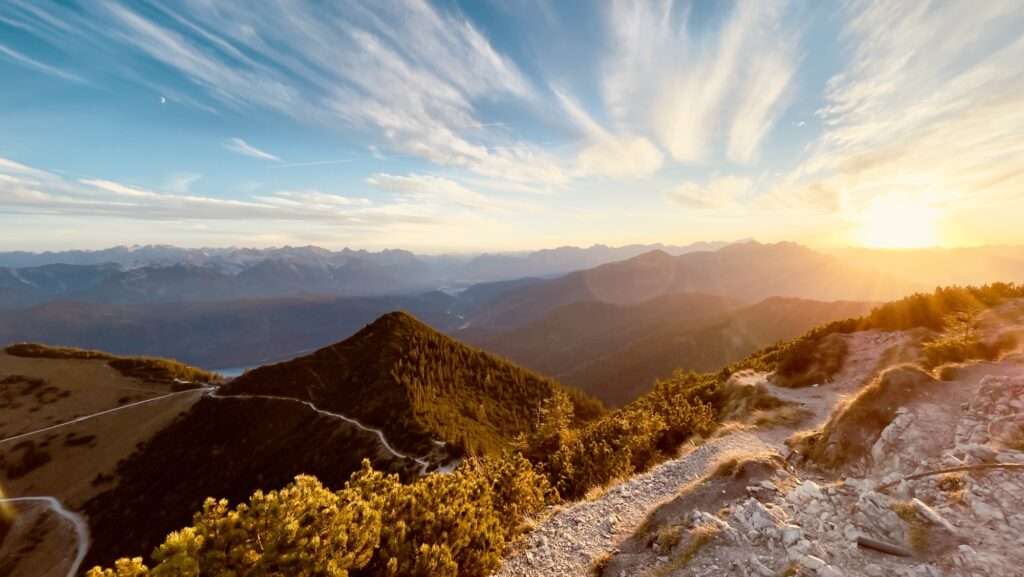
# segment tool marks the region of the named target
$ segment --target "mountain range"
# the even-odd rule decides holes
[[[555,308],[577,302],[594,301],[631,306],[663,295],[694,293],[719,295],[750,304],[774,296],[827,300],[851,300],[872,301],[885,300],[927,288],[924,284],[903,280],[848,264],[838,258],[792,243],[764,244],[752,243],[730,245],[714,252],[699,252],[675,256],[662,251],[652,251],[630,259],[568,274],[562,277],[505,291],[489,302],[485,310],[473,318],[469,326],[489,330],[512,329],[540,319]]]
[[[186,249],[169,246],[116,247],[107,250],[34,253],[20,252],[0,253],[0,308],[20,308],[57,300],[74,300],[115,304],[269,298],[306,295],[369,296],[410,293],[439,289],[464,288],[472,283],[508,280],[523,277],[548,277],[631,257],[653,250],[664,250],[675,254],[719,248],[725,243],[698,243],[690,246],[636,245],[617,247],[595,245],[588,248],[564,247],[522,254],[485,254],[477,256],[417,255],[400,249],[375,252],[349,250],[333,251],[316,247],[290,247],[267,249]]]
[[[419,255],[397,249],[376,252],[299,247],[268,249],[185,249],[165,246],[121,247],[91,252],[36,253],[0,252],[0,309],[20,309],[57,301],[115,304],[175,303],[318,296],[346,297],[407,295],[438,290],[459,296],[450,311],[477,326],[509,328],[536,320],[555,307],[588,300],[631,305],[660,295],[690,292],[728,296],[751,304],[772,295],[823,300],[883,300],[947,284],[979,284],[1001,280],[1024,280],[1024,252],[1017,247],[987,247],[906,251],[849,249],[821,252],[791,243],[765,244],[748,241],[735,243],[700,243],[684,246],[649,245],[566,247],[520,254],[446,255]]]
[[[870,251],[828,254],[790,243],[768,244],[745,242],[710,251],[671,253],[659,250],[555,277],[534,276],[474,284],[461,290],[415,290],[418,257],[399,251],[376,253],[290,249],[298,260],[260,260],[268,251],[236,251],[253,259],[249,268],[230,274],[207,263],[141,266],[49,264],[34,268],[0,269],[0,338],[0,343],[34,341],[107,350],[120,354],[168,356],[211,369],[245,367],[288,359],[352,335],[379,316],[394,310],[406,310],[435,328],[592,391],[611,402],[620,402],[600,392],[624,372],[605,353],[620,350],[625,343],[673,331],[672,343],[692,331],[725,321],[769,297],[817,301],[792,307],[809,311],[825,306],[843,315],[847,305],[823,305],[830,301],[875,302],[933,287],[932,278],[942,278],[950,255],[968,255],[987,263],[1000,263],[998,273],[1008,280],[1024,280],[1024,267],[1017,251],[996,248],[929,251],[927,260],[912,251]],[[662,357],[703,367],[727,361],[768,339],[794,335],[820,316],[794,314],[795,322],[778,325],[786,330],[762,333],[724,330],[702,336],[705,343],[732,334],[720,347],[728,354],[695,353],[693,348],[644,347],[666,351]],[[330,254],[349,258],[346,271],[359,270],[360,285],[346,281],[353,292],[371,290],[376,283],[389,285],[375,296],[340,296],[338,270],[323,267]],[[557,255],[599,258],[644,247],[598,248],[559,249],[515,257],[525,262],[557,262]],[[971,284],[999,280],[973,264],[965,268]],[[908,259],[931,262],[918,265],[921,280],[908,281],[902,271]],[[659,370],[637,374],[645,387],[669,365],[651,362]],[[714,297],[693,308],[685,304],[696,295]],[[366,254],[381,258],[374,265],[361,260]],[[274,258],[286,256],[287,249],[278,249]],[[559,345],[558,341],[588,344]]]

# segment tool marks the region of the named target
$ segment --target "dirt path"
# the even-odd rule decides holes
[[[677,494],[679,488],[701,477],[722,455],[735,451],[754,451],[770,449],[756,435],[741,432],[709,441],[678,458],[665,462],[642,474],[637,475],[615,486],[594,500],[578,502],[554,514],[530,534],[524,549],[505,561],[497,576],[586,576],[593,561],[630,535],[642,523],[648,512]]]
[[[267,399],[304,405],[318,414],[341,420],[376,436],[383,447],[396,458],[410,460],[416,463],[420,468],[420,473],[425,474],[431,463],[426,459],[401,452],[390,443],[381,429],[368,426],[352,418],[342,414],[321,409],[311,402],[290,397],[267,395],[252,395],[248,394],[232,395],[221,395],[214,389],[208,393],[209,398],[220,399]]]
[[[397,458],[410,460],[419,466],[421,474],[425,474],[432,463],[425,459],[404,453],[395,448],[387,439],[382,430],[364,424],[346,415],[321,409],[311,402],[288,397],[265,395],[220,395],[216,386],[204,386],[198,388],[161,395],[140,401],[90,414],[0,440],[0,445],[105,416],[176,397],[191,394],[197,394],[214,399],[268,399],[276,401],[301,404],[317,414],[339,420],[375,435],[384,449]],[[37,504],[45,507],[64,520],[73,528],[78,541],[73,545],[75,552],[73,558],[70,554],[65,558],[68,568],[66,573],[68,577],[77,577],[82,562],[91,544],[88,524],[84,517],[75,512],[68,510],[57,497],[48,495],[0,498],[0,504]],[[443,472],[451,470],[450,466],[438,470]]]
[[[170,393],[146,399],[110,409],[105,410],[72,419],[53,425],[9,437],[4,439],[0,439],[0,445],[17,440],[64,427],[106,415],[174,397],[197,392],[208,393],[210,389],[199,388]]]
[[[27,496],[29,497],[0,498],[0,504],[40,504],[70,524],[76,536],[75,553],[73,557],[67,556],[62,560],[67,561],[67,569],[64,574],[68,577],[77,577],[83,561],[91,543],[88,524],[84,517],[65,508],[61,502],[52,496]],[[41,575],[48,575],[53,571],[52,570]],[[12,531],[16,530],[17,520]]]
[[[711,440],[677,458],[663,463],[644,473],[633,477],[613,487],[594,500],[574,503],[548,517],[528,536],[520,549],[505,560],[495,577],[582,577],[588,575],[594,562],[615,550],[618,544],[635,532],[650,512],[676,495],[683,486],[708,474],[719,458],[731,452],[783,451],[785,439],[794,431],[785,427],[754,431],[741,431]],[[780,398],[804,406],[812,415],[801,428],[817,426],[826,420],[838,402],[861,387],[877,372],[880,362],[892,348],[902,346],[907,340],[901,333],[866,331],[848,336],[849,352],[844,367],[831,383],[800,389],[785,389],[768,384],[765,373],[747,372],[736,377],[744,382],[762,384]]]

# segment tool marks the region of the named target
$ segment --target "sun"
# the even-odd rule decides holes
[[[874,198],[871,202],[857,218],[858,226],[855,234],[858,244],[873,248],[920,248],[938,245],[938,222],[941,211],[918,199],[889,195]]]

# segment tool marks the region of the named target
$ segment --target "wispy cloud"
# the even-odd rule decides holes
[[[441,207],[448,209],[456,207],[487,211],[523,208],[522,203],[510,203],[484,195],[450,179],[433,175],[411,174],[406,176],[383,173],[378,173],[367,178],[366,183],[380,190],[395,193],[401,196],[404,200]]]
[[[393,151],[507,181],[552,184],[567,182],[558,158],[531,143],[513,138],[480,115],[478,102],[507,100],[534,101],[535,90],[513,61],[497,51],[471,21],[418,0],[372,3],[345,0],[328,4],[309,2],[274,3],[254,12],[248,2],[233,0],[218,3],[188,2],[178,9],[155,8],[167,18],[153,18],[153,11],[111,0],[101,0],[74,11],[57,7],[37,9],[62,27],[93,30],[89,41],[108,51],[130,48],[170,68],[201,89],[206,100],[231,109],[267,109],[310,123],[373,131]],[[32,31],[57,46],[63,42],[62,31],[54,25],[39,23]]]
[[[851,54],[845,69],[831,78],[826,91],[827,104],[819,113],[825,129],[808,156],[780,185],[777,196],[780,203],[825,206],[856,213],[879,197],[896,193],[918,199],[919,203],[949,207],[982,205],[986,200],[1019,198],[1024,181],[1024,78],[1020,63],[1024,61],[1024,13],[1017,2],[953,3],[923,3],[850,1],[845,4],[845,25],[842,39]]]
[[[275,155],[257,148],[251,145],[241,138],[234,137],[224,142],[224,147],[231,151],[235,152],[239,154],[259,159],[280,162],[282,159]]]
[[[198,173],[181,173],[176,174],[169,178],[164,188],[168,191],[179,194],[185,194],[189,193],[193,184],[202,178],[202,175]]]
[[[286,168],[305,167],[329,165],[346,164],[354,161],[354,159],[338,159],[334,160],[313,161],[299,162],[293,162],[274,165],[279,168]]]
[[[584,134],[588,141],[577,155],[577,174],[581,176],[598,175],[612,177],[640,177],[652,175],[662,166],[663,153],[647,139],[641,136],[631,135],[613,135],[592,118],[577,101],[558,88],[552,88],[555,95],[562,107],[576,125]]]
[[[0,44],[0,56],[25,67],[65,80],[86,85],[87,81],[79,76],[56,67],[39,61],[21,53],[7,46]]]
[[[230,199],[153,190],[102,178],[70,180],[50,172],[0,158],[0,212],[31,215],[74,216],[102,216],[136,220],[202,221],[216,220],[242,222],[251,220],[272,221],[299,221],[357,226],[386,226],[399,223],[420,224],[432,222],[432,218],[408,202],[374,204],[366,198],[345,196],[314,191],[278,191],[248,198]]]
[[[740,197],[750,192],[754,185],[753,181],[749,178],[733,176],[722,176],[713,178],[706,183],[684,182],[665,191],[666,197],[673,202],[689,208],[715,210],[736,206]]]
[[[690,32],[688,8],[679,9],[672,1],[657,4],[622,0],[614,2],[608,14],[609,25],[614,41],[614,51],[605,66],[604,94],[610,111],[619,123],[649,130],[677,161],[689,163],[711,162],[723,143],[729,160],[745,164],[756,159],[762,141],[784,107],[794,71],[793,51],[798,35],[783,23],[784,4],[774,2],[739,2],[733,8],[720,30],[704,30],[699,38]],[[719,137],[722,125],[728,127],[725,142]]]

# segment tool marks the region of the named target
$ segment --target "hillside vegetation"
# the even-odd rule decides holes
[[[342,412],[367,424],[381,428],[395,445],[414,453],[425,453],[432,440],[444,441],[472,455],[495,454],[509,447],[517,436],[531,432],[538,423],[537,407],[554,396],[565,397],[574,409],[574,423],[579,424],[600,415],[603,410],[599,402],[499,358],[467,346],[437,332],[404,312],[386,314],[347,340],[297,359],[252,370],[229,384],[224,394],[260,394],[286,396],[308,400],[323,409]]]
[[[516,509],[490,506],[504,525],[501,529],[459,507],[459,487],[471,480],[464,471],[450,476],[431,475],[399,493],[413,496],[400,508],[413,516],[393,527],[382,522],[380,542],[371,553],[359,541],[366,533],[347,532],[355,549],[338,549],[336,555],[319,564],[319,540],[299,539],[290,541],[314,551],[286,554],[287,549],[262,549],[250,561],[264,564],[266,570],[246,574],[269,574],[284,562],[296,563],[304,575],[368,575],[372,576],[437,575],[483,576],[489,574],[524,517],[552,498],[547,487],[553,487],[562,499],[575,499],[614,480],[634,474],[674,454],[680,444],[692,435],[709,433],[724,414],[733,412],[736,406],[748,404],[741,391],[727,385],[729,376],[740,369],[755,368],[799,374],[806,364],[802,359],[831,335],[867,329],[943,328],[946,316],[967,306],[991,307],[1011,298],[1024,297],[1024,287],[1003,284],[974,288],[950,288],[917,295],[879,307],[864,317],[825,325],[796,340],[774,346],[714,374],[679,373],[658,382],[655,389],[626,406],[581,425],[569,398],[553,394],[541,402],[539,425],[520,438],[519,449],[532,465],[515,456],[502,461],[515,463],[514,474],[492,475],[472,495],[507,495],[501,502],[522,504]],[[152,561],[166,565],[179,558],[188,568],[216,573],[219,567],[243,567],[219,557],[203,558],[226,549],[191,537],[195,531],[169,535],[169,555],[158,549]],[[239,539],[261,542],[291,515],[287,507],[269,514],[269,520],[252,529],[235,532]],[[450,516],[464,515],[467,523],[477,523],[477,534],[496,537],[474,542],[464,533],[444,523]],[[140,562],[125,559],[120,570],[93,571],[93,577],[147,575]],[[361,504],[340,507],[347,519],[373,519]],[[375,475],[365,469],[352,478],[342,491],[359,487],[360,478]],[[473,555],[460,557],[458,551],[473,542]],[[222,512],[213,519],[226,516],[232,523],[245,517]],[[332,506],[311,517],[335,514]],[[430,486],[430,491],[416,492],[420,486]],[[382,505],[382,518],[390,509]]]
[[[676,322],[669,316],[642,333],[622,348],[600,357],[566,374],[557,375],[561,382],[577,387],[614,406],[624,405],[650,390],[658,378],[668,378],[679,366],[698,372],[715,370],[740,360],[761,348],[784,339],[794,338],[814,327],[830,321],[860,315],[870,310],[871,304],[847,301],[823,302],[784,298],[772,298],[751,306],[745,307],[694,323]]]
[[[957,336],[943,330],[949,328],[951,320],[991,308],[1009,300],[1024,297],[1024,286],[1012,283],[995,283],[978,287],[953,287],[937,288],[933,293],[919,293],[877,307],[865,316],[833,322],[814,329],[797,339],[776,344],[760,351],[737,365],[743,368],[755,368],[761,370],[774,370],[779,384],[796,387],[819,383],[829,379],[841,365],[845,352],[830,336],[868,330],[906,330],[918,328],[937,332],[936,336],[925,344],[925,349]],[[963,359],[949,358],[954,361]]]
[[[171,531],[188,524],[194,512],[201,507],[205,498],[212,495],[237,504],[256,491],[282,488],[300,474],[313,475],[332,488],[342,485],[367,457],[378,471],[398,474],[407,481],[417,476],[418,466],[409,460],[397,457],[382,449],[376,436],[353,425],[316,412],[298,402],[264,399],[206,397],[197,402],[193,408],[157,433],[140,449],[120,463],[113,472],[113,483],[83,506],[94,535],[87,562],[104,563],[138,550],[151,551]]]
[[[221,377],[215,373],[196,368],[171,359],[152,357],[121,357],[101,351],[62,347],[53,347],[32,343],[22,343],[9,346],[4,349],[7,354],[19,357],[88,360],[105,360],[108,365],[127,377],[133,377],[152,382],[172,382],[178,380],[183,381],[208,383],[218,381]]]

